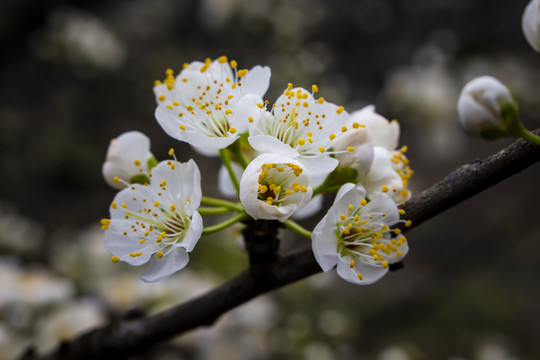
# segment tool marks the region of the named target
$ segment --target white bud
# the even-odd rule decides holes
[[[507,87],[498,80],[489,76],[482,76],[474,79],[465,85],[458,100],[458,113],[462,126],[466,132],[472,135],[481,136],[488,139],[495,139],[504,135],[516,135],[514,125],[518,123],[517,112],[517,103]]]
[[[137,131],[131,131],[122,134],[111,141],[107,151],[106,160],[102,167],[102,173],[105,180],[110,186],[116,189],[121,189],[126,187],[125,183],[131,183],[133,177],[147,174],[149,169],[148,161],[154,157],[150,151],[150,141],[147,136]]]
[[[535,51],[540,52],[540,0],[531,0],[525,9],[522,18],[522,30],[526,39],[531,46]]]

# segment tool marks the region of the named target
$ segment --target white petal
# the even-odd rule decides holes
[[[271,71],[269,67],[255,66],[244,76],[243,85],[245,94],[254,94],[263,97],[267,90],[269,86],[271,74]]]
[[[339,258],[337,266],[337,271],[339,276],[345,280],[352,283],[357,284],[366,285],[371,284],[377,281],[381,278],[388,272],[388,268],[385,268],[381,266],[375,266],[367,264],[362,261],[357,259],[353,268],[350,267],[350,263],[353,258]],[[362,280],[359,279],[358,273],[362,274]]]
[[[327,214],[316,226],[312,232],[312,249],[315,257],[319,265],[325,273],[335,267],[338,261],[337,248],[337,243],[335,225],[331,220]]]
[[[382,146],[389,150],[393,150],[397,147],[399,139],[400,131],[399,123],[396,120],[390,121],[384,117],[375,112],[375,106],[370,105],[352,113],[349,122],[352,123],[357,122],[366,126],[370,133],[372,146]]]
[[[336,159],[326,155],[322,155],[317,157],[299,157],[298,159],[305,167],[311,178],[326,176],[332,172],[336,168],[339,163],[340,162]]]
[[[218,187],[220,191],[225,197],[232,198],[237,198],[238,196],[227,169],[223,164],[218,171]],[[240,165],[235,162],[231,162],[232,169],[238,179],[242,178],[243,169]]]
[[[184,248],[180,247],[175,247],[166,255],[160,259],[155,256],[152,257],[148,268],[144,274],[139,278],[146,282],[156,282],[166,278],[185,267],[189,260],[189,256]]]
[[[295,220],[302,220],[310,217],[314,215],[320,211],[323,207],[323,201],[324,199],[322,194],[320,194],[315,196],[309,201],[307,205],[298,211],[294,213],[295,214],[291,217]]]
[[[253,94],[249,94],[242,97],[238,102],[235,107],[231,121],[231,127],[235,128],[239,134],[243,133],[247,131],[250,125],[250,116],[255,123],[260,118],[262,110],[256,105],[259,103],[264,103],[261,97]]]
[[[251,146],[257,151],[261,153],[268,153],[279,154],[287,156],[294,158],[298,156],[298,153],[287,144],[285,144],[273,137],[268,135],[249,135],[248,140]]]
[[[200,238],[202,234],[203,227],[203,223],[201,215],[196,211],[195,211],[192,216],[191,222],[184,238],[181,244],[186,250],[187,252],[191,252],[197,243]]]

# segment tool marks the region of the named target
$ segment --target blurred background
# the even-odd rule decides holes
[[[412,182],[413,193],[421,191],[460,165],[484,157],[512,143],[513,138],[490,142],[466,137],[460,129],[455,108],[461,86],[477,75],[493,75],[505,83],[518,99],[523,122],[528,129],[540,128],[540,56],[529,47],[521,32],[521,15],[528,0],[457,0],[450,2],[423,0],[201,0],[63,1],[7,0],[0,5],[0,360],[15,358],[30,345],[47,352],[61,340],[118,317],[134,307],[152,314],[212,288],[248,266],[237,228],[230,229],[226,235],[202,238],[186,269],[157,284],[146,284],[137,279],[144,269],[110,263],[110,255],[103,248],[99,220],[108,216],[108,206],[115,194],[101,179],[101,167],[110,139],[128,130],[139,130],[151,137],[153,153],[162,160],[173,145],[180,162],[194,158],[203,172],[203,192],[210,196],[219,196],[215,183],[218,160],[193,153],[189,147],[168,137],[154,119],[153,81],[164,77],[166,67],[179,71],[182,63],[226,55],[246,69],[258,64],[272,67],[272,80],[266,99],[273,102],[289,82],[307,88],[316,83],[326,100],[344,105],[349,112],[374,103],[378,112],[401,123],[401,144],[409,147],[408,157],[415,172]],[[363,287],[348,284],[332,273],[318,275],[259,298],[224,316],[213,328],[196,330],[133,359],[370,359],[393,360],[422,359],[539,359],[540,242],[540,167],[536,165],[409,232],[410,251],[403,269],[393,272],[374,285]],[[308,241],[283,233],[284,251],[310,246]],[[323,213],[303,224],[313,227]]]

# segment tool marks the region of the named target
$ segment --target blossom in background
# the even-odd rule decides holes
[[[240,200],[246,212],[254,219],[275,219],[283,222],[296,212],[304,207],[310,201],[313,191],[310,177],[304,169],[303,165],[296,160],[280,155],[267,153],[259,156],[252,161],[245,170],[240,182]]]
[[[471,135],[481,136],[487,139],[495,139],[501,136],[508,135],[518,135],[515,128],[518,122],[517,113],[518,105],[507,87],[498,80],[490,76],[482,76],[474,79],[467,83],[462,90],[457,105],[458,112],[461,124],[464,130]]]
[[[540,52],[540,0],[531,0],[525,9],[522,18],[522,30],[526,39],[531,46],[536,52]]]
[[[265,93],[269,85],[270,75],[270,68],[257,66],[250,70],[237,70],[237,64],[234,60],[229,63],[227,57],[223,56],[214,61],[207,59],[204,63],[196,61],[189,64],[185,64],[182,70],[175,79],[172,69],[167,70],[164,82],[156,81],[154,91],[158,105],[155,112],[157,121],[168,135],[178,140],[187,142],[194,147],[210,150],[222,149],[233,143],[241,133],[246,132],[250,123],[256,121],[261,112],[262,97]]]
[[[203,227],[201,215],[196,211],[202,198],[199,169],[193,160],[183,163],[171,160],[161,162],[150,172],[151,183],[147,185],[134,184],[119,192],[110,206],[110,219],[102,220],[103,229],[106,229],[104,245],[113,255],[112,262],[124,261],[135,266],[151,261],[149,267],[140,279],[149,282],[158,281],[167,277],[184,267],[189,260],[188,252],[193,249],[201,235]]]
[[[378,194],[383,193],[387,193],[395,202],[399,202],[410,199],[411,191],[407,188],[409,180],[413,173],[409,166],[409,161],[405,155],[407,148],[406,146],[396,150],[399,140],[400,130],[398,122],[395,120],[390,121],[379,114],[375,112],[375,107],[370,105],[352,113],[350,121],[365,126],[370,136],[373,149],[373,160],[370,168],[368,172],[360,181],[367,192],[368,198],[372,198]]]
[[[303,164],[312,179],[323,178],[335,169],[338,164],[338,160],[330,156],[329,151],[339,135],[347,131],[346,120],[348,116],[343,107],[327,102],[322,98],[315,99],[313,95],[318,89],[314,85],[312,94],[303,88],[293,88],[291,83],[272,107],[271,111],[264,111],[259,120],[251,125],[249,131],[249,142],[254,149],[262,153],[276,153],[298,160]]]
[[[150,141],[148,137],[142,133],[137,131],[129,131],[110,141],[106,156],[106,160],[102,167],[102,174],[107,184],[116,189],[122,189],[128,186],[129,183],[136,182],[140,182],[144,183],[143,179],[148,180],[147,174],[152,165],[154,165],[156,161],[150,150]]]
[[[373,146],[372,146],[369,132],[364,125],[354,122],[349,121],[350,130],[338,138],[332,149],[336,152],[335,156],[339,163],[338,168],[351,168],[356,170],[358,179],[359,178],[363,177],[369,170],[372,164],[374,155]]]
[[[368,202],[365,198],[366,192],[362,186],[349,183],[342,186],[338,192],[335,201],[321,221],[317,225],[312,233],[312,246],[315,257],[322,270],[326,272],[336,266],[339,276],[347,281],[357,284],[370,284],[381,278],[388,270],[390,264],[400,261],[407,253],[408,247],[405,237],[400,235],[392,239],[392,234],[399,234],[399,230],[392,231],[390,227],[400,222],[400,212],[392,199],[384,194],[379,194]]]

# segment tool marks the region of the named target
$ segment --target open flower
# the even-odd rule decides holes
[[[372,164],[374,155],[373,147],[371,144],[369,132],[365,127],[356,122],[350,124],[350,130],[339,137],[333,147],[334,151],[336,152],[335,156],[339,163],[338,168],[351,168],[356,170],[358,179],[359,178],[363,177],[369,170]]]
[[[400,222],[400,214],[396,205],[386,194],[380,194],[368,202],[365,198],[366,193],[362,186],[349,183],[341,187],[332,206],[312,232],[312,246],[315,257],[322,270],[326,272],[336,266],[339,276],[345,280],[357,284],[370,284],[380,279],[388,270],[390,264],[400,261],[407,253],[408,247],[405,237],[400,235],[396,238],[392,238],[392,233],[399,233],[399,229],[393,232],[390,227]]]
[[[304,169],[302,163],[290,158],[281,155],[271,154],[262,154],[253,160],[245,170],[240,182],[240,200],[246,212],[254,219],[276,219],[283,222],[296,212],[301,209],[310,201],[313,191],[310,177]]]
[[[317,90],[317,86],[313,87],[313,94],[302,88],[294,88],[290,85],[278,99],[270,112],[265,111],[257,122],[253,123],[250,127],[248,141],[255,150],[264,153],[274,153],[284,155],[297,160],[303,164],[312,178],[324,177],[334,170],[338,164],[338,160],[330,156],[328,152],[339,135],[347,131],[346,120],[348,116],[343,107],[327,102],[322,98],[315,99],[313,95]]]
[[[256,121],[263,103],[262,98],[268,87],[270,76],[270,68],[257,66],[250,70],[238,70],[236,61],[228,62],[227,57],[223,56],[212,62],[209,58],[204,63],[196,61],[186,65],[175,79],[172,69],[167,70],[164,82],[156,81],[154,91],[158,105],[155,112],[157,121],[168,135],[178,140],[187,142],[193,146],[210,150],[222,149],[233,143],[240,134],[247,131],[250,121]]]
[[[123,189],[130,183],[136,182],[143,183],[142,179],[147,179],[147,175],[149,168],[157,162],[150,151],[150,141],[148,137],[142,133],[137,131],[131,131],[122,134],[116,138],[111,140],[107,151],[106,160],[102,167],[102,173],[107,184],[116,189]]]
[[[152,171],[150,185],[134,184],[119,192],[110,206],[110,219],[102,220],[103,229],[106,229],[104,245],[113,255],[112,262],[124,261],[135,266],[151,261],[149,267],[141,277],[143,281],[154,282],[166,278],[186,265],[189,259],[188,253],[193,249],[201,235],[203,227],[201,215],[195,210],[199,207],[201,199],[200,172],[193,159],[184,164],[173,160],[160,162]]]

